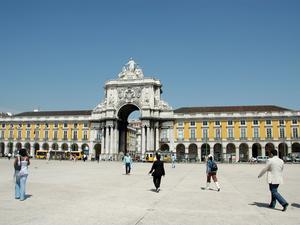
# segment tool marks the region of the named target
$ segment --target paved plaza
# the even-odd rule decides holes
[[[280,186],[279,191],[291,205],[286,212],[281,212],[281,207],[278,203],[275,210],[267,208],[270,196],[265,177],[258,179],[257,175],[264,165],[234,164],[220,164],[218,175],[222,191],[206,190],[201,189],[205,186],[205,164],[177,164],[175,169],[172,169],[170,164],[165,164],[166,176],[162,178],[161,191],[157,193],[153,191],[152,177],[147,174],[152,164],[144,163],[137,163],[133,165],[132,175],[125,175],[124,166],[119,162],[81,162],[32,160],[27,185],[28,199],[22,202],[14,199],[13,166],[13,160],[0,159],[0,225],[28,224],[35,225],[95,224],[142,225],[187,225],[191,224],[200,225],[245,225],[249,224],[295,225],[300,224],[300,193],[299,189],[300,183],[300,164],[285,165],[284,184]]]

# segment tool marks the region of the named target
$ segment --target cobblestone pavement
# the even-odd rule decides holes
[[[126,225],[187,225],[191,224],[200,225],[251,225],[255,224],[264,225],[300,225],[300,164],[285,165],[284,179],[285,183],[279,187],[279,191],[290,204],[286,212],[281,212],[281,207],[278,203],[275,209],[266,208],[271,199],[265,177],[258,180],[257,175],[264,165],[232,164],[220,164],[218,175],[222,191],[208,190],[203,190],[205,183],[205,164],[177,164],[175,169],[172,169],[170,164],[165,164],[166,176],[162,178],[161,191],[157,193],[153,191],[152,177],[147,174],[152,164],[144,163],[134,163],[131,175],[125,175],[124,166],[119,162],[81,162],[32,160],[27,185],[28,198],[23,202],[14,199],[13,166],[13,160],[0,159],[0,225],[28,224],[33,225],[63,225],[70,224],[75,225],[80,224],[93,225],[100,224],[107,225],[111,224]]]

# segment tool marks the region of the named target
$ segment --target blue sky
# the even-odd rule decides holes
[[[300,12],[300,1],[253,0],[219,1],[170,1],[154,0],[84,1],[68,0],[34,1],[0,0],[0,76],[1,80],[0,111],[21,112],[40,108],[40,110],[63,110],[92,109],[100,102],[104,94],[103,88],[105,81],[116,78],[122,67],[131,56],[142,67],[145,75],[160,79],[163,85],[163,98],[174,108],[190,106],[246,105],[273,104],[294,109],[300,109]]]

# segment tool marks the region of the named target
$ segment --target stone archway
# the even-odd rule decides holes
[[[43,150],[47,150],[48,152],[49,148],[49,144],[47,143],[43,143],[42,148]]]
[[[136,105],[132,104],[126,104],[121,107],[118,112],[118,120],[117,125],[119,136],[118,138],[119,140],[117,144],[118,148],[118,153],[122,152],[122,153],[126,154],[128,150],[127,149],[127,141],[128,123],[128,119],[129,115],[135,111],[140,111],[140,110]],[[113,129],[112,129],[106,134],[110,135],[113,135]],[[149,150],[151,149],[146,149]]]
[[[236,153],[236,146],[232,143],[228,143],[226,147],[226,159],[230,162],[231,162],[235,161]]]
[[[210,154],[210,145],[206,143],[204,143],[203,145],[202,143],[201,150],[201,161],[205,161],[206,157]]]
[[[52,150],[56,151],[60,148],[59,147],[57,143],[53,143],[52,146]]]
[[[258,143],[254,143],[252,146],[252,157],[257,158],[258,156],[262,156],[262,148],[260,144]]]
[[[5,143],[1,142],[0,145],[0,153],[2,157],[5,155]]]
[[[269,156],[271,151],[275,149],[275,147],[273,143],[267,143],[265,146],[265,155],[268,156]]]
[[[188,150],[188,157],[189,161],[197,161],[198,155],[198,148],[196,144],[194,143],[193,143],[189,145]]]
[[[213,148],[214,154],[214,160],[218,161],[222,161],[222,155],[223,157],[222,148],[222,144],[218,143],[216,143]]]
[[[288,145],[285,143],[280,143],[278,146],[278,157],[282,159],[284,159],[282,158],[288,155]]]
[[[162,85],[158,79],[144,77],[143,70],[131,59],[124,66],[119,74],[117,79],[106,82],[104,87],[105,91],[104,100],[95,107],[91,116],[92,124],[91,137],[101,136],[101,153],[106,157],[120,158],[127,150],[128,116],[135,111],[139,111],[140,114],[138,126],[134,128],[137,130],[136,137],[136,153],[141,156],[147,151],[152,151],[160,149],[162,143],[168,144],[170,149],[174,149],[174,142],[170,142],[169,137],[174,126],[173,114],[173,110],[166,102],[161,99]],[[165,131],[166,136],[161,136],[162,130]],[[95,137],[94,142],[100,142]]]
[[[16,142],[16,150],[19,151],[22,147],[22,143],[18,142],[17,144]]]
[[[185,158],[185,146],[182,144],[178,144],[176,147],[176,160],[180,162],[184,160]]]
[[[34,146],[34,155],[36,155],[36,151],[39,150],[40,150],[40,146],[39,143],[34,143],[33,148]]]
[[[71,150],[72,151],[78,151],[78,144],[74,143],[70,146]]]
[[[248,144],[244,143],[242,143],[241,145],[240,143],[239,150],[239,161],[242,162],[248,162],[249,160],[249,148]]]
[[[170,149],[169,145],[167,144],[162,144],[160,148],[161,151],[169,151]]]
[[[28,142],[24,144],[24,147],[29,153],[31,149],[31,144]]]
[[[85,143],[81,145],[81,148],[83,152],[87,155],[89,155],[89,145]]]
[[[68,147],[69,148],[67,143],[63,143],[61,146],[61,149],[64,151],[68,151]]]
[[[96,143],[94,147],[95,153],[95,159],[97,160],[101,159],[99,158],[101,154],[101,145],[102,144],[98,143],[97,144]]]
[[[295,154],[299,154],[300,156],[300,144],[297,142],[296,142],[292,144],[292,153]]]

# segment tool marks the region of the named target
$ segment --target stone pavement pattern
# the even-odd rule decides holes
[[[222,191],[202,190],[205,185],[205,164],[177,164],[175,169],[172,169],[170,164],[165,164],[166,176],[162,178],[161,191],[157,193],[153,191],[152,177],[147,174],[152,164],[144,163],[137,163],[133,165],[132,175],[125,175],[125,170],[121,162],[86,162],[52,161],[32,160],[27,186],[28,199],[22,202],[14,199],[13,169],[12,160],[0,159],[0,225],[13,225],[17,224],[46,225],[84,224],[91,225],[101,224],[106,225],[112,224],[121,225],[187,225],[191,224],[200,225],[251,225],[255,224],[264,225],[300,225],[300,177],[300,165],[285,165],[285,184],[280,186],[279,191],[291,205],[286,212],[281,212],[281,206],[277,204],[275,211],[266,207],[271,199],[265,177],[258,180],[257,176],[263,165],[250,165],[246,164],[238,165],[220,164],[218,175]]]

